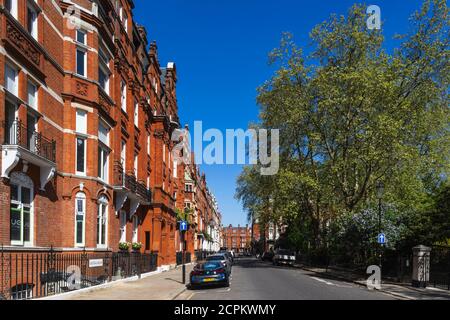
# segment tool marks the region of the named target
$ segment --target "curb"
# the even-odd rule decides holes
[[[366,287],[366,283],[360,280],[352,280],[339,276],[334,275],[326,272],[327,277],[328,276],[335,279],[356,284],[360,286]],[[376,290],[384,294],[386,294],[391,296],[408,300],[414,301],[419,300],[402,294],[396,293],[392,293],[392,292],[381,289],[382,290]],[[306,268],[304,267],[297,267],[297,268],[317,274],[325,274],[325,273]]]

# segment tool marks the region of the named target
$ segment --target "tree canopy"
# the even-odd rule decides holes
[[[385,187],[383,200],[400,212],[423,212],[436,204],[435,195],[448,182],[450,145],[449,79],[450,75],[449,26],[448,8],[445,0],[429,0],[411,17],[411,33],[397,37],[401,44],[391,52],[385,49],[382,30],[368,30],[365,6],[354,5],[345,17],[334,15],[310,31],[311,54],[307,55],[296,44],[291,34],[283,34],[280,46],[270,54],[270,63],[278,68],[275,74],[258,89],[258,103],[260,107],[260,129],[280,129],[280,171],[276,176],[262,177],[255,166],[245,168],[237,182],[237,197],[253,219],[286,224],[295,223],[297,231],[302,229],[300,238],[316,247],[321,246],[327,227],[333,221],[346,214],[362,212],[372,207],[376,200],[376,184],[383,181]]]

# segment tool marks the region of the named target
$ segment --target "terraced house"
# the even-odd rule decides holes
[[[152,266],[170,266],[176,263],[176,253],[181,248],[177,228],[176,209],[184,210],[184,165],[176,163],[171,155],[174,145],[170,135],[180,127],[176,92],[177,72],[175,63],[160,66],[156,42],[149,43],[146,29],[133,21],[133,0],[1,0],[0,55],[0,120],[1,124],[0,239],[2,258],[0,293],[4,296],[20,299],[50,294],[44,275],[60,270],[50,263],[45,255],[49,249],[63,261],[68,254],[83,253],[82,260],[90,263],[86,272],[92,272],[89,280],[123,275],[130,266],[108,254],[127,249],[127,243],[134,243],[134,251],[151,255]],[[16,271],[6,259],[22,259],[22,268],[33,268],[39,263],[44,265],[37,279],[21,282],[10,275]],[[61,287],[61,278],[56,285]]]

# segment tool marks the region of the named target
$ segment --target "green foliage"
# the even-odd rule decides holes
[[[418,12],[413,15],[411,33],[399,37],[401,45],[391,53],[385,51],[382,31],[367,30],[365,8],[361,5],[352,6],[347,16],[334,16],[314,28],[310,35],[312,42],[312,54],[306,57],[288,33],[283,36],[280,47],[270,54],[270,63],[278,68],[273,77],[259,88],[258,102],[261,108],[259,128],[280,128],[280,173],[271,177],[261,176],[257,167],[246,167],[238,179],[236,196],[249,212],[249,220],[256,219],[262,223],[274,222],[288,224],[288,241],[295,248],[319,248],[328,242],[328,223],[366,211],[376,199],[376,184],[381,181],[386,185],[383,201],[396,209],[391,222],[403,219],[402,237],[413,239],[416,233],[423,234],[424,240],[437,241],[423,231],[430,227],[439,239],[448,236],[448,225],[444,221],[448,214],[448,202],[440,200],[442,208],[433,207],[436,203],[435,194],[449,178],[450,131],[449,86],[450,75],[449,22],[448,9],[445,0],[427,0]],[[357,239],[361,240],[365,230],[347,225]]]

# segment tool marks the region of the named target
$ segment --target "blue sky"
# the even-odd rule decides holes
[[[274,71],[267,63],[268,53],[279,44],[282,33],[287,31],[293,33],[298,46],[306,47],[309,43],[309,33],[314,26],[328,18],[333,13],[344,14],[356,1],[338,0],[304,1],[298,0],[169,0],[159,1],[135,0],[135,20],[147,28],[149,40],[157,40],[160,63],[164,66],[168,61],[176,62],[179,80],[177,90],[181,122],[193,126],[194,121],[203,121],[203,129],[216,128],[221,130],[247,128],[249,123],[257,121],[258,115],[258,108],[256,104],[256,88],[268,80]],[[241,206],[234,198],[236,179],[242,168],[237,166],[201,166],[206,175],[209,186],[218,199],[224,224],[246,225],[246,215]],[[415,10],[420,8],[421,0],[384,0],[378,1],[360,2],[380,6],[387,49],[396,45],[391,39],[396,33],[405,33],[409,27],[408,18]]]

